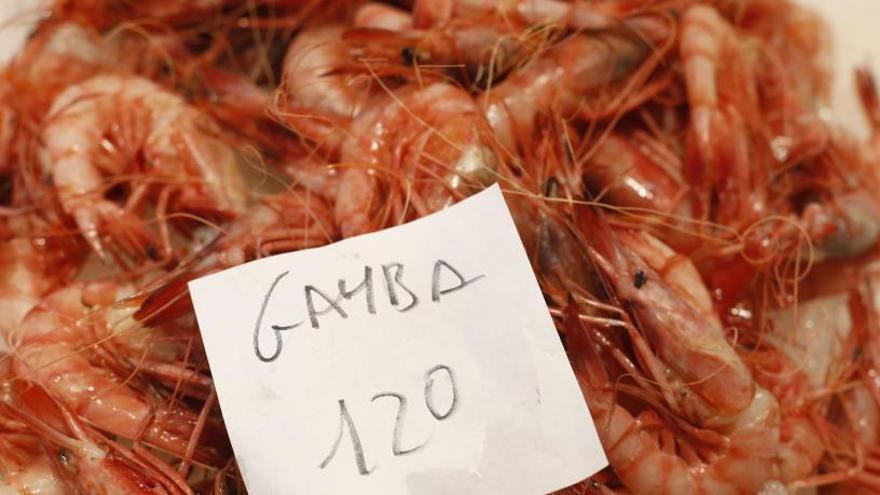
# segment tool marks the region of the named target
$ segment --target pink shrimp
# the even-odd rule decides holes
[[[422,216],[440,210],[492,181],[498,162],[488,131],[473,99],[466,91],[447,83],[435,83],[421,88],[410,86],[376,99],[350,127],[354,138],[347,142],[342,154],[344,163],[351,164],[343,173],[337,194],[335,217],[343,236],[347,237],[375,230],[383,226],[403,221],[411,215]],[[391,181],[391,191],[380,201],[380,183]]]
[[[331,151],[337,150],[347,136],[347,129],[351,122],[364,108],[373,94],[370,88],[373,83],[370,78],[362,77],[346,72],[355,63],[342,39],[344,28],[338,25],[329,25],[306,30],[297,36],[286,53],[283,65],[282,82],[276,94],[272,111],[294,131]]]
[[[761,110],[761,119],[756,124],[757,131],[768,142],[773,161],[777,162],[776,167],[785,167],[814,158],[824,150],[831,137],[827,123],[820,117],[816,102],[816,96],[807,89],[802,89],[802,72],[787,67],[779,50],[766,44],[753,43],[757,48],[757,59],[755,74],[757,91]]]
[[[135,340],[145,332],[138,332],[137,327],[124,329],[128,334],[116,334],[118,322],[109,322],[107,310],[99,308],[91,313],[83,304],[86,288],[80,284],[72,284],[51,294],[37,307],[31,311],[10,339],[14,349],[13,369],[16,375],[42,387],[77,415],[101,430],[135,441],[141,440],[181,456],[186,455],[191,435],[198,430],[199,414],[173,399],[170,406],[162,403],[167,399],[150,393],[148,387],[138,392],[135,375],[137,363],[168,352],[168,347],[154,344],[162,342],[159,331],[149,333],[148,342],[141,344]],[[115,349],[124,352],[111,354],[100,352],[106,342],[117,342]],[[181,345],[172,351],[172,357],[179,357],[187,351],[187,345]],[[134,364],[134,370],[127,370],[126,362]]]
[[[448,84],[422,79],[423,89],[415,82],[386,82],[380,74],[369,72],[365,65],[353,71],[355,64],[349,45],[343,42],[344,31],[338,26],[325,26],[301,33],[289,49],[284,62],[285,81],[277,94],[275,111],[293,130],[319,145],[328,155],[341,161],[343,165],[338,181],[327,174],[318,180],[310,167],[292,170],[291,174],[312,184],[318,184],[323,192],[331,191],[336,199],[336,221],[345,237],[379,228],[367,224],[376,221],[384,225],[400,221],[413,210],[406,211],[408,203],[419,216],[449,204],[452,189],[462,189],[461,178],[486,171],[483,166],[494,160],[485,143],[479,144],[474,140],[485,140],[486,135],[471,96],[465,91]],[[404,187],[416,187],[417,195],[396,194],[382,205],[377,202],[380,184],[396,177]],[[400,73],[412,70],[394,53],[393,71]],[[362,22],[369,22],[370,17],[362,16]]]
[[[820,431],[827,404],[816,392],[818,386],[786,354],[784,340],[761,343],[749,355],[749,364],[758,370],[755,381],[748,386],[754,391],[747,407],[732,413],[717,407],[717,403],[699,404],[686,395],[677,395],[684,409],[667,402],[672,412],[660,407],[650,392],[636,390],[614,383],[606,370],[617,369],[644,383],[639,368],[623,356],[618,341],[599,330],[610,321],[590,315],[590,308],[603,308],[601,304],[588,302],[579,305],[587,314],[578,314],[575,308],[568,309],[564,332],[570,355],[614,471],[633,494],[726,493],[753,493],[786,486],[807,486],[826,450],[826,437]],[[671,289],[669,294],[698,311],[705,325],[721,327],[712,311],[712,301],[702,284],[693,282],[700,277],[687,258],[677,256],[651,236],[638,232],[615,233],[623,242],[621,249],[633,249],[655,273],[633,276],[632,290],[643,290],[657,277]],[[666,370],[677,370],[677,366],[665,360],[663,348],[658,347],[636,305],[632,310],[657,355],[636,350],[638,361],[651,370],[650,360],[660,358]],[[636,415],[631,412],[637,406],[630,401],[617,401],[614,389],[619,387],[620,391],[646,402],[644,410]],[[696,430],[686,422],[689,401],[705,412],[695,420],[705,429]],[[826,373],[814,358],[806,358],[808,367],[824,383]],[[816,482],[827,483],[849,477],[848,472],[835,472],[822,477]],[[833,346],[831,363],[845,356],[847,349]],[[780,332],[792,331],[789,320],[779,320]],[[630,333],[635,349],[642,347],[640,334]],[[706,398],[705,392],[689,381],[689,387]],[[700,443],[705,441],[712,452],[706,453]],[[664,428],[672,430],[674,436],[663,435]],[[689,435],[697,439],[695,446],[687,441]],[[709,440],[720,433],[725,440]],[[673,377],[665,377],[660,384],[669,379],[674,387]],[[605,361],[597,353],[600,345]],[[611,274],[609,284],[616,285]]]
[[[620,206],[648,209],[669,214],[688,207],[684,201],[687,191],[687,186],[683,174],[683,165],[675,154],[667,149],[660,143],[643,133],[636,133],[631,137],[616,133],[600,141],[584,166],[584,172],[593,191],[613,204]]]
[[[753,217],[750,211],[753,206],[750,196],[754,178],[749,162],[748,122],[757,122],[757,99],[754,78],[745,59],[745,54],[731,27],[711,5],[694,5],[685,12],[682,25],[680,52],[684,67],[690,112],[691,130],[688,146],[688,162],[691,181],[698,193],[695,215],[701,218],[709,217],[711,196],[717,197],[718,211],[713,217],[725,225]]]
[[[736,27],[748,36],[758,38],[765,49],[772,51],[780,62],[785,73],[798,76],[793,82],[792,91],[802,97],[821,102],[827,100],[832,72],[830,48],[832,46],[829,26],[818,12],[809,5],[789,0],[722,0],[714,3]]]
[[[412,29],[413,25],[412,17],[408,12],[386,4],[370,2],[362,6],[356,11],[353,24],[358,27],[388,30],[391,31],[402,31]]]
[[[854,334],[858,329],[858,325],[863,324],[862,345],[860,350],[866,358],[859,371],[859,382],[843,396],[843,405],[849,420],[853,425],[864,454],[850,480],[832,487],[829,493],[836,495],[851,494],[866,495],[880,490],[880,446],[880,384],[877,379],[880,356],[880,296],[880,265],[875,261],[862,268],[864,283],[860,290],[851,292],[850,305],[863,311],[860,316],[858,311],[851,312]],[[857,299],[858,304],[852,305],[852,299]]]
[[[443,27],[414,29],[402,18],[389,19],[363,16],[356,18],[356,27],[345,31],[344,38],[370,66],[374,74],[381,76],[389,76],[423,80],[445,74],[461,78],[470,85],[486,86],[503,76],[537,50],[547,44],[548,32],[532,31],[497,18],[455,19]],[[367,4],[363,10],[368,11],[375,4]]]
[[[793,192],[804,205],[798,216],[798,221],[810,238],[818,259],[854,258],[872,249],[880,236],[880,203],[872,192],[880,185],[880,176],[876,172],[875,165],[866,154],[864,145],[842,129],[829,126],[829,140],[827,145],[817,157],[803,164],[803,169],[790,171],[791,182],[795,187]]]
[[[37,304],[41,296],[50,289],[52,285],[50,281],[43,278],[38,261],[35,257],[34,248],[27,239],[14,239],[0,243],[0,273],[6,282],[0,292],[0,330],[4,336],[13,331],[31,308]]]
[[[99,28],[105,28],[110,25],[128,20],[141,20],[145,18],[180,25],[192,24],[208,18],[213,15],[218,15],[224,7],[234,3],[230,0],[161,1],[149,0],[124,6],[115,5],[111,0],[55,0],[52,5],[55,16],[65,18],[85,19]],[[264,0],[259,3],[268,3]]]
[[[828,126],[828,141],[820,154],[805,164],[809,177],[798,181],[798,185],[804,185],[810,199],[800,217],[806,231],[815,245],[821,258],[852,258],[865,253],[875,246],[880,235],[880,203],[872,192],[880,185],[880,176],[877,172],[878,154],[880,150],[880,115],[878,111],[876,88],[869,72],[860,69],[856,74],[856,81],[863,108],[874,131],[873,136],[866,147],[842,129]]]
[[[365,24],[366,27],[380,27],[393,30],[396,34],[372,32],[355,35],[360,30],[351,30],[346,37],[355,40],[363,47],[364,56],[374,60],[391,60],[393,66],[401,56],[405,63],[419,66],[421,74],[441,68],[451,73],[460,72],[470,85],[489,87],[515,67],[527,61],[530,56],[546,47],[556,36],[552,21],[561,21],[565,13],[532,5],[543,2],[526,1],[519,6],[522,15],[510,16],[498,10],[498,3],[492,2],[467,10],[469,15],[457,15],[450,17],[451,11],[446,13],[445,20],[429,19],[437,12],[427,12],[445,8],[443,2],[418,2],[408,23],[398,17],[397,25],[382,26]],[[382,73],[381,62],[375,69]]]
[[[817,259],[854,258],[874,248],[880,235],[880,224],[877,220],[877,216],[880,212],[880,204],[867,190],[856,190],[841,193],[827,203],[814,202],[807,205],[801,220],[811,240],[815,245]]]
[[[417,0],[413,9],[415,26],[420,27],[443,25],[457,17],[472,17],[491,13],[499,17],[517,16],[525,24],[557,24],[573,30],[596,30],[611,27],[642,4],[638,2],[616,0],[612,1],[580,1],[566,2],[555,0],[517,0],[500,2],[492,0]]]
[[[826,451],[826,446],[814,418],[823,418],[825,404],[818,401],[810,403],[808,397],[816,388],[809,383],[799,364],[793,362],[785,354],[783,350],[786,346],[777,346],[765,345],[749,356],[750,364],[755,371],[756,383],[766,387],[778,402],[782,420],[779,425],[780,442],[776,458],[777,472],[778,479],[791,483],[802,483],[814,473]]]
[[[646,242],[646,234],[627,232],[613,233],[599,223],[599,216],[583,207],[575,211],[577,227],[583,236],[592,231],[591,254],[600,270],[606,275],[609,284],[618,298],[630,304],[636,321],[662,362],[681,377],[706,403],[710,416],[732,417],[744,410],[752,403],[755,392],[754,382],[748,369],[725,338],[720,322],[714,312],[704,286],[693,268],[682,272],[671,270],[677,266],[688,266],[687,258],[672,255],[659,241]],[[707,413],[696,411],[701,417]]]
[[[879,178],[864,153],[864,146],[839,128],[828,127],[829,140],[820,154],[783,174],[784,180],[779,182],[787,185],[789,189],[775,192],[771,190],[767,197],[776,197],[771,211],[785,215],[787,221],[759,223],[747,232],[745,248],[753,259],[775,261],[797,258],[814,262],[826,260],[856,258],[873,249],[880,237],[880,224],[877,220],[880,204],[871,192],[877,186]]]
[[[42,135],[47,157],[45,166],[51,173],[62,207],[74,220],[95,253],[104,258],[108,256],[106,241],[111,239],[109,254],[123,254],[135,259],[147,253],[151,247],[158,246],[165,257],[171,254],[166,215],[178,211],[223,218],[244,210],[246,198],[235,151],[222,142],[221,135],[212,121],[178,97],[146,80],[135,77],[100,76],[69,87],[55,100]],[[153,234],[136,212],[142,210],[145,199],[156,199],[156,207],[162,242],[155,242]],[[114,188],[106,179],[106,174],[132,178],[124,206],[111,199]],[[139,173],[147,176],[138,180]]]
[[[671,448],[664,445],[649,429],[659,418],[646,412],[635,417],[624,407],[616,402],[614,386],[598,353],[589,331],[576,315],[570,315],[566,321],[565,337],[571,361],[594,420],[599,429],[606,454],[616,473],[629,491],[634,494],[677,495],[709,493],[749,494],[758,493],[775,475],[775,455],[779,441],[779,434],[773,422],[775,415],[759,410],[745,418],[720,451],[714,453],[711,461],[690,463]]]
[[[43,445],[40,437],[23,424],[4,414],[0,414],[0,494],[9,495],[28,493],[50,495],[64,495],[67,491],[66,483],[57,471]]]
[[[485,93],[485,98],[481,100],[486,117],[503,147],[512,152],[517,151],[517,143],[529,143],[533,137],[537,115],[550,114],[570,117],[579,115],[589,120],[620,113],[640,103],[661,89],[663,84],[647,83],[663,52],[671,46],[670,25],[663,17],[647,16],[628,20],[620,31],[611,30],[589,35],[573,35],[550,48],[531,63]],[[606,95],[609,85],[623,87]],[[622,82],[627,78],[632,78],[629,85]]]
[[[43,220],[27,215],[16,215],[6,220],[13,238],[0,242],[0,278],[5,282],[0,288],[0,339],[0,348],[6,347],[7,337],[17,330],[22,321],[31,309],[37,305],[44,295],[67,282],[78,270],[84,254],[80,245],[71,237],[54,235],[54,231],[60,227],[49,224]]]
[[[857,374],[862,369],[859,354],[872,354],[871,333],[875,324],[873,295],[865,294],[864,290],[872,290],[870,268],[865,275],[867,283],[846,287],[847,292],[815,297],[800,304],[796,310],[789,308],[773,311],[770,320],[770,330],[762,336],[763,344],[757,345],[748,358],[757,382],[764,384],[779,400],[783,415],[793,419],[782,432],[788,455],[781,456],[780,471],[782,478],[798,487],[813,483],[822,485],[848,480],[874,491],[880,488],[876,478],[861,472],[862,454],[876,457],[880,452],[870,453],[876,438],[877,405],[865,384],[870,384],[873,379]],[[833,403],[830,394],[836,394],[844,407],[844,415],[829,413]],[[822,460],[822,474],[810,476]],[[823,460],[826,449],[834,454]]]
[[[47,395],[39,387],[15,386],[12,392],[0,406],[9,415],[28,427],[30,431],[39,436],[54,460],[54,470],[63,481],[63,493],[73,492],[100,495],[113,495],[123,493],[150,495],[185,495],[193,493],[181,475],[175,471],[161,466],[162,461],[142,448],[127,449],[116,443],[103,439],[88,426],[81,423],[70,411]]]
[[[68,85],[77,83],[111,67],[116,63],[122,64],[118,58],[115,45],[106,41],[96,32],[81,24],[55,21],[42,24],[32,40],[10,64],[9,75],[10,84],[20,93],[27,96],[21,101],[16,101],[16,105],[24,114],[37,113],[41,114],[47,111],[56,95]]]

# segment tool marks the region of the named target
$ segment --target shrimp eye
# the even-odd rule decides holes
[[[415,49],[412,47],[408,46],[401,49],[401,58],[404,64],[409,65],[415,65],[417,55]]]
[[[543,192],[544,196],[550,197],[554,196],[559,185],[558,180],[554,177],[551,176],[550,178],[546,180],[543,186]]]
[[[647,282],[648,278],[644,271],[638,269],[635,273],[633,282],[636,289],[639,289],[644,286]]]
[[[156,248],[156,247],[151,244],[148,244],[145,248],[146,254],[150,259],[154,259],[154,260],[159,258],[159,254]]]
[[[0,204],[9,204],[12,199],[12,180],[8,180],[5,178],[0,179]]]
[[[57,455],[58,459],[61,464],[66,466],[70,464],[70,459],[68,451],[64,448],[60,448],[57,453]]]

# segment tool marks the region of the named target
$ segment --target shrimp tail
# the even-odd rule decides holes
[[[136,214],[127,211],[111,203],[96,203],[92,209],[79,209],[73,213],[75,220],[82,230],[83,236],[99,258],[105,261],[114,258],[126,257],[130,259],[141,259],[145,257],[154,257],[157,243],[152,232]],[[112,238],[115,242],[108,244],[104,243],[106,238]],[[109,250],[111,245],[118,247],[119,252]]]

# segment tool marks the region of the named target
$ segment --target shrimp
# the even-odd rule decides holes
[[[787,346],[763,345],[750,356],[750,364],[755,371],[756,383],[770,391],[778,402],[782,420],[779,425],[780,441],[776,458],[778,479],[792,483],[800,483],[814,473],[826,451],[826,446],[815,418],[823,418],[827,411],[827,405],[822,401],[809,402],[810,393],[814,393],[816,389],[809,383],[799,364],[794,363],[784,351]],[[793,330],[789,327],[784,330]]]
[[[379,4],[370,3],[363,6],[355,16],[355,28],[346,30],[344,38],[354,46],[362,58],[368,61],[374,73],[420,80],[431,77],[438,72],[461,79],[467,85],[474,88],[489,87],[529,57],[545,47],[557,37],[554,30],[515,22],[510,19],[492,15],[452,19],[441,26],[423,26],[415,29],[411,14]],[[414,70],[408,73],[403,66],[413,66]]]
[[[492,181],[499,163],[487,128],[471,95],[462,89],[447,83],[439,82],[423,87],[408,86],[377,100],[350,126],[354,139],[347,142],[342,154],[343,162],[353,164],[344,170],[340,181],[335,208],[335,218],[343,238],[372,231],[387,225],[403,221],[410,215],[423,216],[442,209]],[[399,180],[401,184],[382,199],[380,184],[386,180]],[[389,175],[390,179],[378,178],[376,173]]]
[[[51,282],[43,278],[33,247],[26,239],[13,239],[0,244],[0,272],[5,283],[0,293],[0,330],[4,336],[13,330],[32,307],[36,305],[40,297],[51,288]]]
[[[812,265],[821,261],[854,259],[872,250],[880,236],[880,225],[877,221],[880,204],[871,191],[876,188],[878,177],[863,155],[863,148],[842,130],[833,128],[828,130],[830,138],[826,147],[819,155],[780,175],[788,188],[775,193],[777,204],[767,209],[785,220],[781,222],[761,222],[753,224],[746,233],[744,250],[758,265],[765,262],[778,265],[780,261],[803,260]]]
[[[866,147],[841,129],[830,128],[828,143],[817,157],[805,165],[810,176],[805,182],[809,200],[801,216],[802,222],[818,250],[820,257],[829,259],[854,258],[867,252],[875,246],[880,235],[880,223],[877,219],[880,214],[880,203],[872,192],[880,185],[880,175],[876,171],[878,143],[877,132],[880,122],[878,118],[876,91],[869,73],[862,70],[856,72],[856,80],[864,110],[875,133]]]
[[[613,369],[612,358],[628,374],[639,380],[640,371],[622,355],[619,344],[599,330],[608,320],[577,314],[577,308],[569,308],[566,312],[564,334],[570,356],[614,471],[631,493],[755,493],[777,485],[808,486],[813,483],[828,483],[847,478],[850,471],[829,473],[815,482],[810,479],[826,451],[828,433],[821,433],[829,402],[817,393],[841,368],[823,366],[846,359],[846,347],[831,346],[831,356],[815,351],[812,357],[802,359],[789,344],[786,334],[792,330],[791,314],[783,314],[776,320],[778,337],[769,338],[749,354],[748,363],[757,373],[750,387],[754,391],[747,407],[731,415],[709,403],[713,414],[729,415],[725,418],[695,419],[710,430],[695,430],[682,421],[682,411],[671,404],[674,415],[666,412],[648,395],[614,383],[607,370]],[[693,282],[700,276],[686,258],[676,256],[658,241],[645,233],[627,231],[622,234],[623,246],[636,252],[654,272],[653,276],[637,277],[631,283],[642,290],[658,276],[691,307],[700,311],[706,324],[718,325],[709,294],[701,284]],[[818,313],[814,310],[801,324],[798,340],[808,342],[811,337],[805,330],[813,328],[825,330],[814,320]],[[637,414],[631,412],[635,406],[631,401],[617,401],[614,389],[618,388],[628,395],[645,400],[647,409]],[[659,428],[680,429],[679,438],[651,434]],[[814,306],[824,315],[826,309],[842,307],[836,300]],[[649,332],[636,306],[633,311],[644,332]],[[638,352],[640,363],[648,363],[650,357]],[[632,334],[634,347],[639,348],[639,334]],[[724,436],[724,440],[711,440],[713,431]],[[604,354],[607,363],[596,353],[600,349],[612,351]],[[793,359],[806,360],[805,371]],[[602,305],[581,303],[583,310]],[[659,358],[664,355],[663,349],[653,345]],[[690,433],[697,441],[695,445],[686,441]],[[675,365],[663,359],[664,366],[675,369]],[[712,449],[711,453],[704,452],[703,441]],[[816,350],[823,351],[829,348],[817,343]],[[826,335],[832,340],[840,338],[827,331]],[[685,403],[693,400],[682,394],[681,401]],[[750,450],[760,445],[760,453]]]
[[[683,373],[669,358],[688,362],[686,355],[665,351],[669,346],[651,334],[663,327],[654,323],[667,319],[671,322],[687,314],[686,307],[691,308],[691,321],[700,323],[710,336],[704,340],[698,337],[680,337],[699,354],[716,349],[730,349],[715,355],[727,356],[722,360],[732,364],[719,364],[741,371],[726,376],[716,385],[727,404],[720,404],[698,384],[691,387],[707,401],[709,414],[718,416],[706,418],[705,405],[698,404],[696,420],[701,424],[724,431],[730,424],[741,425],[743,416],[755,415],[756,407],[779,414],[779,442],[776,465],[778,479],[787,482],[798,482],[813,473],[826,449],[819,427],[811,418],[822,417],[826,407],[822,401],[805,402],[806,398],[832,380],[838,369],[832,369],[829,363],[846,362],[846,349],[844,345],[819,344],[806,330],[816,327],[817,311],[826,316],[827,304],[812,312],[808,306],[802,307],[802,329],[793,331],[797,340],[808,339],[823,353],[807,360],[788,356],[798,350],[789,342],[793,339],[785,334],[795,327],[791,319],[777,319],[780,336],[767,335],[750,355],[748,366],[724,340],[720,322],[713,308],[712,300],[693,264],[644,232],[625,231],[614,233],[621,243],[618,256],[642,261],[647,266],[635,269],[632,281],[609,274],[609,283],[616,288],[618,297],[633,302],[624,294],[645,290],[656,276],[669,287],[667,296],[660,291],[640,293],[652,302],[650,311],[640,311],[638,303],[634,304],[632,311],[662,362],[675,371]],[[735,387],[741,383],[745,390],[754,390],[751,401],[744,410],[728,402],[737,396]],[[780,406],[756,405],[756,396],[771,393]],[[710,388],[713,377],[692,374],[685,379],[688,384],[700,379]],[[711,371],[696,361],[690,361],[691,372]],[[831,328],[825,328],[825,338],[832,342],[839,338]],[[667,328],[685,329],[689,324],[678,321]],[[658,306],[667,308],[660,319],[654,310]],[[594,253],[600,267],[609,263]],[[806,372],[801,371],[795,363],[804,361]],[[831,307],[847,308],[845,304],[830,302]],[[726,374],[724,370],[717,368],[711,373]],[[760,369],[756,374],[749,373],[749,369]],[[739,405],[746,404],[746,393]],[[672,303],[678,297],[680,304]]]
[[[53,100],[67,85],[76,83],[112,66],[116,54],[111,44],[105,42],[98,34],[79,24],[68,22],[50,21],[41,24],[28,43],[0,74],[0,152],[0,175],[9,176],[12,182],[21,182],[25,175],[32,173],[30,165],[43,119]],[[50,196],[34,191],[34,185],[30,184],[28,193],[34,196]],[[38,183],[42,178],[35,178]]]
[[[332,25],[305,31],[298,36],[284,58],[284,81],[276,96],[275,113],[293,130],[316,144],[331,157],[335,157],[345,165],[338,180],[334,179],[323,190],[333,191],[337,199],[337,223],[345,236],[376,229],[367,225],[367,219],[380,207],[376,200],[377,184],[368,169],[383,166],[386,175],[396,176],[399,170],[409,170],[400,176],[410,181],[423,174],[418,165],[420,160],[431,161],[450,168],[459,167],[469,175],[479,170],[463,170],[469,167],[483,168],[482,161],[493,159],[486,155],[485,146],[472,146],[474,132],[481,127],[471,96],[464,91],[449,84],[422,79],[424,87],[419,90],[417,82],[388,83],[373,74],[366,76],[366,69],[352,71],[352,60],[348,45],[343,42],[343,27]],[[386,209],[374,217],[384,224],[390,214],[401,215],[405,198],[399,196],[386,202]],[[450,174],[446,171],[430,172],[436,165],[425,168],[426,178],[418,181],[459,181],[464,174]],[[425,205],[418,195],[409,198],[420,215],[441,208],[439,204]],[[314,174],[304,170],[294,170],[290,173],[314,183],[328,182],[314,179]],[[454,125],[446,120],[459,116],[453,112],[460,112],[467,120]],[[437,186],[429,195],[436,196],[444,186]],[[397,136],[402,142],[395,144],[391,136]],[[428,199],[449,204],[448,199]],[[444,106],[442,98],[449,98]]]
[[[822,101],[803,76],[804,71],[790,67],[785,59],[787,44],[781,47],[776,39],[761,43],[754,39],[746,38],[755,52],[755,78],[761,113],[761,119],[755,123],[761,137],[768,141],[773,161],[777,162],[776,167],[785,167],[814,158],[825,149],[831,137],[827,124],[819,115],[817,100]]]
[[[749,165],[748,123],[757,121],[757,97],[754,78],[745,59],[746,55],[732,28],[712,6],[697,4],[685,11],[682,26],[680,53],[684,68],[690,113],[691,129],[688,145],[689,177],[697,192],[695,214],[701,218],[709,218],[713,194],[717,198],[718,210],[713,217],[726,226],[752,216],[753,201],[750,195],[755,178]]]
[[[432,79],[444,74],[462,79],[471,86],[483,86],[492,84],[547,43],[548,33],[537,30],[531,31],[496,18],[484,19],[455,19],[445,26],[419,29],[412,28],[402,19],[387,19],[383,17],[369,17],[365,15],[356,18],[356,27],[345,30],[344,38],[370,66],[375,75],[402,77],[409,80]],[[367,4],[363,10],[369,13],[373,4]]]
[[[481,101],[484,113],[502,147],[511,152],[517,151],[517,143],[529,143],[533,137],[537,115],[544,114],[571,116],[580,115],[588,121],[633,107],[661,89],[662,85],[645,83],[663,52],[663,48],[655,49],[654,43],[669,43],[671,39],[667,22],[659,17],[641,17],[627,21],[626,29],[586,35],[574,35],[552,47],[531,63],[485,93]],[[606,96],[602,94],[608,85],[624,87],[619,93]],[[633,78],[629,84],[622,83],[627,76]]]
[[[363,5],[356,11],[353,23],[356,26],[366,28],[380,29],[392,31],[402,31],[412,29],[413,25],[412,17],[408,12],[386,4],[372,2]]]
[[[828,96],[833,69],[830,51],[831,44],[831,33],[829,27],[821,16],[807,5],[789,0],[760,0],[732,1],[727,0],[714,2],[722,13],[740,30],[748,36],[757,38],[765,48],[773,52],[782,65],[785,73],[792,75],[797,74],[792,91],[813,101],[825,101]]]
[[[857,190],[838,194],[830,204],[810,203],[806,208],[802,217],[806,231],[816,246],[817,259],[830,259],[853,258],[865,253],[875,246],[880,235],[880,225],[877,220],[877,216],[880,211],[880,205],[874,197],[865,190]]]
[[[168,346],[146,344],[132,350],[132,340],[144,334],[131,329],[128,336],[114,333],[115,323],[106,319],[111,313],[99,309],[92,313],[83,303],[87,288],[80,284],[71,284],[52,293],[30,312],[10,339],[15,351],[12,368],[17,376],[39,385],[78,416],[100,429],[129,440],[141,440],[181,456],[186,455],[192,433],[202,429],[197,423],[207,421],[172,397],[169,404],[152,389],[138,385],[134,370],[126,370],[125,361],[136,363],[168,351]],[[122,342],[117,347],[122,353],[101,353],[104,342]],[[187,351],[186,346],[180,346],[171,356],[181,358]],[[161,333],[154,331],[144,337],[162,342]],[[196,453],[203,457],[213,455],[209,446]]]
[[[584,252],[584,246],[572,229],[568,220],[568,212],[554,207],[560,204],[552,200],[563,201],[584,190],[579,175],[570,172],[577,169],[574,155],[568,151],[578,146],[577,134],[568,122],[555,122],[543,129],[523,163],[532,165],[527,172],[515,178],[505,177],[505,199],[518,232],[546,298],[560,308],[566,304],[573,293],[597,293],[601,291],[594,267]]]
[[[804,205],[798,220],[811,239],[817,259],[840,259],[853,258],[865,253],[874,247],[880,234],[880,224],[877,219],[880,214],[880,203],[872,192],[880,183],[874,166],[865,155],[863,145],[841,129],[831,127],[829,141],[823,152],[814,159],[803,164],[803,170],[791,172],[792,182],[795,186],[793,192]]]
[[[516,0],[499,2],[495,0],[417,0],[413,8],[414,24],[418,27],[444,25],[454,18],[465,17],[472,17],[489,14],[504,18],[512,15],[518,17],[520,21],[526,24],[557,24],[573,30],[597,30],[611,27],[642,4],[638,2],[616,0],[610,1],[580,1],[566,2],[555,0]]]
[[[676,256],[659,241],[643,233],[631,232],[612,233],[602,225],[596,213],[580,208],[575,211],[577,228],[581,234],[594,233],[589,250],[599,269],[606,275],[609,285],[619,299],[629,302],[636,320],[662,362],[689,384],[704,403],[694,413],[701,422],[713,422],[720,418],[735,417],[752,403],[755,393],[754,381],[747,367],[726,340],[721,324],[713,310],[710,298],[696,271],[685,257]]]
[[[111,67],[119,61],[115,46],[103,39],[98,33],[79,23],[58,21],[42,24],[33,39],[12,62],[8,71],[9,82],[17,92],[25,97],[22,102],[16,102],[24,114],[34,114],[46,112],[57,94],[70,84],[75,84]]]
[[[757,381],[767,386],[778,398],[785,414],[801,417],[790,429],[791,454],[780,465],[783,478],[798,483],[814,472],[824,453],[823,445],[830,441],[832,445],[828,450],[836,453],[824,462],[824,474],[816,478],[823,484],[847,480],[875,491],[880,488],[875,477],[862,473],[860,455],[877,456],[872,451],[876,438],[877,405],[866,385],[873,381],[869,376],[859,376],[862,366],[859,362],[861,353],[872,354],[871,344],[864,341],[872,331],[873,295],[863,294],[870,289],[871,269],[865,275],[865,283],[845,288],[846,292],[812,298],[796,307],[772,311],[770,315],[771,330],[761,337],[767,345],[758,345],[749,357]],[[831,412],[833,408],[831,394],[837,394],[846,413],[841,417]],[[836,427],[836,431],[824,431]]]
[[[75,275],[84,256],[81,246],[73,239],[51,234],[57,228],[42,220],[28,215],[20,215],[7,219],[13,238],[0,242],[0,278],[4,283],[0,288],[0,333],[3,337],[0,341],[0,351],[6,351],[7,338],[16,330],[30,310],[37,305],[44,295],[62,285]]]
[[[620,206],[648,209],[669,214],[688,208],[683,200],[688,190],[683,174],[683,165],[675,154],[666,149],[662,144],[641,132],[629,137],[621,133],[615,133],[610,135],[598,143],[583,168],[591,188],[600,198],[606,198],[613,204]]]
[[[864,310],[864,330],[864,334],[859,336],[864,340],[860,350],[866,357],[864,365],[859,368],[859,381],[844,397],[843,404],[846,415],[856,432],[864,453],[864,459],[859,461],[859,468],[850,480],[832,487],[834,494],[861,494],[876,493],[880,488],[877,479],[880,454],[880,389],[876,378],[880,361],[880,295],[877,284],[880,279],[880,266],[875,261],[863,268],[864,283],[853,295],[850,299],[858,299],[858,308]],[[857,321],[853,321],[853,332],[857,330]],[[845,311],[837,308],[838,314]]]
[[[565,325],[565,337],[570,359],[593,418],[600,431],[600,437],[609,461],[625,486],[633,494],[679,495],[709,493],[756,494],[775,477],[775,456],[779,442],[779,433],[774,421],[777,417],[772,396],[758,389],[757,397],[769,399],[767,407],[758,409],[742,418],[742,423],[718,452],[714,452],[710,461],[688,462],[687,458],[676,453],[672,446],[664,447],[662,439],[652,434],[650,428],[657,423],[657,416],[643,413],[635,417],[624,407],[616,402],[614,386],[589,331],[576,315],[568,315]]]
[[[178,210],[223,218],[243,211],[247,200],[236,153],[224,143],[215,123],[174,95],[146,80],[135,77],[99,76],[70,87],[56,98],[42,134],[46,150],[45,166],[53,179],[63,210],[70,215],[96,254],[105,259],[117,250],[135,259],[157,244],[153,234],[136,212],[141,210],[146,199],[156,197],[156,212],[163,240],[159,246],[166,257],[172,255],[165,216]],[[125,205],[113,201],[114,186],[105,179],[106,174],[136,178],[146,173],[146,180],[130,180]]]
[[[128,19],[141,19],[145,18],[173,23],[181,25],[191,24],[204,19],[211,15],[218,15],[224,6],[234,3],[229,0],[160,1],[150,0],[123,6],[114,5],[112,0],[55,0],[53,7],[53,12],[55,16],[63,18],[79,18],[86,19],[100,29]]]
[[[113,495],[122,493],[154,495],[189,494],[193,493],[179,473],[161,465],[161,461],[144,449],[139,447],[129,450],[114,442],[103,439],[88,426],[80,422],[73,413],[37,387],[16,386],[0,405],[7,414],[28,427],[34,434],[38,435],[55,461],[54,468],[64,482],[64,494],[71,490],[98,495]]]
[[[294,131],[328,150],[337,150],[347,136],[346,132],[351,123],[367,105],[372,95],[370,79],[346,73],[345,69],[350,69],[354,62],[350,56],[347,46],[342,41],[343,27],[338,25],[328,25],[306,30],[299,34],[289,48],[284,59],[282,73],[282,82],[276,94],[272,111]]]
[[[41,438],[27,427],[4,414],[0,414],[0,474],[0,493],[10,494],[32,493],[50,495],[64,495],[67,491],[64,481],[57,471],[43,445]]]

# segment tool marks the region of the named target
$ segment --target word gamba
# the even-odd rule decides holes
[[[273,280],[264,297],[257,317],[253,335],[253,347],[256,357],[262,362],[272,362],[281,355],[283,344],[282,333],[300,327],[307,322],[312,329],[320,329],[321,317],[333,313],[346,320],[349,316],[348,308],[354,299],[361,294],[368,313],[377,314],[376,285],[374,281],[374,271],[382,274],[377,276],[384,280],[384,293],[390,305],[402,313],[413,310],[421,303],[421,297],[410,281],[404,282],[405,266],[400,263],[394,262],[381,265],[376,271],[372,266],[364,266],[364,275],[360,283],[352,287],[345,279],[339,279],[333,291],[327,291],[312,285],[303,285],[307,317],[292,323],[269,325],[275,340],[274,351],[270,354],[265,354],[261,351],[259,343],[264,324],[263,320],[267,308],[277,287],[291,272],[282,272]],[[442,296],[463,289],[486,275],[479,275],[468,278],[446,260],[438,259],[434,264],[429,288],[431,301],[435,303],[439,302]],[[453,279],[452,283],[448,283],[448,279]],[[335,295],[329,295],[335,291]]]

